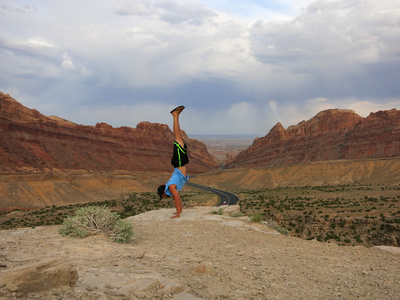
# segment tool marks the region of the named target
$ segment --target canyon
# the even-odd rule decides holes
[[[142,122],[135,128],[125,127],[115,128],[105,123],[98,123],[94,126],[79,125],[57,117],[43,115],[36,110],[27,108],[8,95],[0,93],[0,211],[3,222],[36,210],[116,199],[124,199],[132,193],[147,193],[154,196],[156,187],[168,180],[172,170],[170,163],[173,134],[166,124]],[[314,117],[286,129],[279,122],[264,138],[257,138],[250,147],[235,155],[243,145],[232,146],[214,139],[210,152],[204,142],[191,138],[183,131],[184,138],[190,150],[189,174],[193,183],[235,192],[242,198],[243,213],[251,214],[258,204],[246,194],[256,190],[269,194],[282,188],[295,189],[302,187],[334,186],[343,188],[366,189],[366,195],[357,194],[356,198],[380,199],[386,189],[397,191],[400,177],[400,111],[394,109],[370,114],[366,119],[349,110],[330,110],[322,111]],[[398,246],[398,198],[394,193],[392,207],[384,211],[376,209],[368,213],[369,226],[359,227],[352,235],[369,239],[371,228],[387,227],[387,221],[393,221],[383,243],[387,245]],[[307,232],[301,230],[306,227],[300,222],[293,228],[298,237],[309,238],[313,233],[326,239],[336,224],[334,219],[325,219],[320,217],[311,219],[314,223]],[[266,216],[280,222],[281,227],[292,223],[293,213],[271,211]],[[366,210],[373,208],[366,207],[360,216],[350,216],[351,208],[339,213],[352,220],[347,222],[354,227],[353,222],[366,217]],[[223,152],[234,148],[235,153],[227,153],[226,170],[220,168]],[[186,187],[189,201],[194,200],[192,189]],[[317,209],[324,212],[318,215],[328,215],[327,209]],[[338,236],[342,234],[338,225],[335,232]],[[372,189],[383,192],[372,195]],[[375,239],[371,243],[378,244],[383,241]],[[304,216],[303,210],[294,217]],[[339,214],[335,211],[329,213],[333,216]],[[220,160],[214,156],[209,152],[217,154]],[[342,240],[352,240],[346,236]],[[377,218],[381,223],[375,225]]]
[[[27,108],[10,96],[0,92],[0,211],[19,209],[34,209],[48,206],[73,204],[118,198],[133,192],[153,192],[157,186],[166,182],[172,170],[170,163],[173,134],[166,124],[142,122],[135,128],[125,127],[115,128],[105,123],[98,123],[94,126],[79,125],[55,116],[46,116],[34,109]],[[249,148],[240,152],[236,157],[230,156],[226,162],[227,170],[221,170],[217,158],[209,153],[206,145],[199,140],[191,139],[183,132],[184,138],[190,150],[190,163],[188,167],[193,182],[229,190],[244,189],[276,188],[282,186],[329,185],[355,183],[359,182],[377,184],[384,182],[394,184],[399,180],[400,132],[400,111],[394,109],[370,114],[366,119],[349,110],[329,110],[321,112],[311,119],[285,129],[279,122],[264,138],[257,138]]]
[[[62,205],[70,203],[80,203],[113,198],[125,193],[152,190],[160,184],[165,183],[173,169],[170,163],[172,153],[173,133],[167,125],[163,124],[144,122],[139,123],[136,128],[125,127],[115,128],[105,123],[98,123],[94,126],[84,126],[53,116],[46,116],[35,110],[24,106],[10,96],[0,92],[0,211],[15,209],[30,209],[52,205]],[[190,163],[187,170],[191,175],[211,171],[219,168],[216,158],[210,155],[205,144],[197,140],[189,138],[183,130],[183,137],[189,149]]]

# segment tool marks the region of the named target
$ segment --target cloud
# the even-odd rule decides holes
[[[9,5],[1,5],[0,8],[1,8],[3,12],[2,15],[5,12],[11,12],[26,13],[35,12],[37,11],[37,7],[36,6],[32,6],[28,4],[24,4],[19,6]]]
[[[298,111],[307,106],[308,99],[327,98],[358,99],[359,101],[367,98],[379,103],[399,94],[400,86],[393,83],[399,79],[400,57],[398,51],[399,47],[394,45],[394,37],[400,40],[400,33],[398,29],[398,21],[400,17],[399,5],[392,1],[383,1],[382,6],[373,1],[319,1],[312,4],[305,10],[290,22],[275,22],[259,21],[255,23],[251,29],[250,43],[253,57],[264,66],[258,68],[259,72],[265,79],[264,84],[255,82],[254,87],[262,94],[284,105],[292,104],[298,107]],[[352,102],[347,102],[350,107]],[[341,107],[347,108],[345,104]],[[260,75],[255,76],[260,79]]]
[[[389,110],[395,108],[399,108],[400,106],[400,98],[396,98],[398,99],[388,99],[388,103],[378,103],[373,100],[369,101],[367,100],[363,101],[355,100],[349,104],[347,102],[346,106],[350,109],[351,109],[355,111],[361,116],[366,117],[372,112],[376,112],[382,110]]]
[[[172,109],[168,105],[161,103],[147,103],[117,104],[113,105],[103,104],[94,104],[79,107],[74,113],[81,119],[87,120],[87,124],[94,125],[99,122],[104,122],[110,124],[115,127],[127,126],[134,127],[140,122],[144,121],[167,124],[171,123],[171,116],[168,112]],[[154,107],[157,105],[159,109],[155,110]]]
[[[247,1],[237,0],[202,0],[201,2],[208,5],[221,12],[231,15],[240,20],[249,22],[253,22],[260,19],[265,19],[271,21],[279,21],[292,19],[294,15],[298,14],[300,10],[308,5],[313,0],[281,0],[269,1],[251,0]]]
[[[274,66],[296,74],[309,74],[334,83],[341,83],[352,78],[373,76],[373,72],[377,63],[390,61],[399,64],[399,48],[395,44],[395,40],[399,38],[398,23],[400,16],[400,11],[394,1],[382,1],[382,6],[374,1],[354,1],[319,1],[312,4],[302,13],[290,22],[284,22],[272,23],[261,20],[252,26],[251,47],[255,58],[266,66]]]
[[[151,17],[168,23],[174,25],[185,23],[192,25],[199,26],[203,25],[208,19],[218,15],[217,13],[194,1],[168,0],[153,2],[144,0],[118,5],[114,9],[114,13],[121,16],[151,16]]]
[[[179,24],[185,22],[191,25],[199,26],[204,24],[204,22],[210,18],[217,16],[217,14],[211,10],[199,5],[194,2],[186,1],[184,2],[172,1],[162,1],[159,6],[165,11],[161,14],[160,19],[172,24]]]
[[[151,15],[151,2],[149,1],[138,1],[134,2],[128,3],[117,5],[114,9],[114,13],[118,15],[125,16],[137,15],[141,16],[146,15]]]
[[[349,0],[323,1],[301,0],[252,1],[176,0],[154,1],[145,0],[131,1],[116,0],[60,1],[43,0],[31,6],[19,1],[4,0],[0,8],[0,69],[0,91],[11,93],[18,100],[49,115],[56,115],[80,124],[109,123],[114,126],[136,126],[141,118],[156,122],[169,122],[169,115],[162,115],[172,106],[182,104],[187,105],[190,121],[187,125],[188,133],[264,133],[279,121],[288,126],[313,116],[320,110],[328,108],[355,108],[356,112],[371,109],[399,107],[397,99],[400,92],[400,61],[399,32],[400,6],[396,0]]]
[[[372,112],[376,112],[382,110],[388,110],[400,107],[400,97],[392,98],[385,99],[384,103],[380,103],[376,100],[382,101],[382,99],[375,99],[361,100],[354,98],[345,98],[333,99],[323,98],[309,99],[300,107],[292,103],[287,103],[280,105],[275,109],[279,112],[275,115],[275,119],[280,121],[286,128],[292,125],[295,125],[304,120],[308,120],[316,115],[321,111],[329,109],[347,109],[354,110],[359,115],[365,118]]]

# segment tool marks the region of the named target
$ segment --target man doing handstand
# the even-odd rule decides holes
[[[158,187],[157,192],[159,194],[160,198],[164,197],[173,196],[175,205],[177,212],[170,218],[178,218],[182,212],[182,201],[179,192],[190,177],[187,174],[186,164],[189,162],[187,151],[187,147],[183,140],[180,128],[179,121],[179,116],[185,107],[183,106],[179,106],[171,111],[173,118],[173,128],[174,136],[175,140],[173,150],[173,156],[170,163],[174,166],[174,171],[171,177],[167,183]]]

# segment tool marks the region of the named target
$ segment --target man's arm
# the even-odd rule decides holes
[[[182,212],[182,205],[180,195],[178,191],[177,192],[177,187],[175,184],[171,184],[169,187],[169,191],[170,191],[174,199],[174,203],[177,211],[176,216],[175,216],[172,218],[179,217],[181,212]]]
[[[176,184],[170,184],[168,188],[172,195],[174,199],[176,199],[180,197],[178,190],[177,192],[177,188]]]

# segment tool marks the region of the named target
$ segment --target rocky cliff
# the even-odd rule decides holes
[[[373,113],[366,118],[361,117],[351,110],[344,110],[335,109],[322,111],[308,121],[303,121],[296,125],[285,129],[281,123],[276,124],[265,137],[256,139],[250,147],[235,157],[226,161],[227,168],[236,168],[240,167],[249,168],[274,165],[279,166],[319,161],[324,161],[345,159],[380,158],[400,156],[400,111],[395,109]]]
[[[0,92],[0,173],[9,174],[59,172],[98,172],[102,173],[124,171],[146,172],[151,171],[156,172],[171,171],[170,161],[172,152],[173,134],[168,125],[146,122],[139,123],[136,128],[124,127],[116,128],[104,123],[99,123],[95,126],[87,126],[79,125],[57,117],[44,116],[36,110],[27,108],[9,96]],[[219,168],[215,158],[209,154],[205,145],[197,140],[189,139],[184,132],[184,138],[189,148],[190,162],[188,166],[191,173],[200,173]]]

